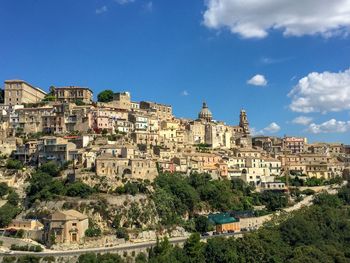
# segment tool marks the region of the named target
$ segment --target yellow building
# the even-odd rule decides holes
[[[85,232],[88,228],[88,217],[85,215],[75,210],[69,210],[65,211],[58,211],[50,215],[48,218],[44,219],[44,237],[45,241],[49,244],[56,243],[81,243],[85,236]]]
[[[15,229],[32,230],[39,230],[43,228],[45,226],[37,220],[30,220],[28,219],[18,220],[15,219],[11,221],[7,228],[10,229]]]
[[[92,103],[93,99],[93,93],[90,89],[86,87],[72,86],[66,86],[64,87],[55,87],[54,92],[57,101],[66,102],[66,103],[70,102],[73,103],[77,101],[78,100],[80,100],[85,103],[88,104]]]
[[[38,88],[37,88],[22,80],[6,80],[5,82],[4,97],[4,104],[7,105],[18,105],[30,103],[40,103],[47,93],[42,90]]]
[[[233,217],[228,213],[219,213],[217,214],[209,214],[208,218],[210,222],[214,224],[215,226],[216,232],[220,233],[233,231],[234,232],[239,232],[240,230],[240,222],[239,218],[235,218]]]

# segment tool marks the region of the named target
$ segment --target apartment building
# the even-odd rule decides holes
[[[44,98],[46,94],[47,93],[39,88],[35,87],[28,83],[22,80],[6,80],[5,82],[4,95],[4,104],[7,105],[14,106],[12,105],[17,105],[33,103],[37,103],[41,102]]]
[[[76,149],[76,145],[73,143],[67,141],[69,140],[59,137],[51,136],[47,136],[42,138],[42,143],[38,145],[39,162],[39,166],[40,165],[49,161],[54,161],[62,165],[66,162],[68,161],[72,161],[74,156],[73,156]]]
[[[145,101],[141,101],[140,104],[140,109],[155,113],[158,119],[163,120],[171,119],[173,117],[172,112],[172,106],[158,103]]]
[[[307,144],[307,140],[306,138],[294,137],[287,137],[287,136],[283,138],[283,146],[285,150],[289,150],[292,152],[290,153],[296,154],[304,152],[305,148],[305,144]]]
[[[93,100],[93,93],[90,89],[86,87],[72,86],[66,86],[62,87],[55,87],[54,89],[54,93],[57,101],[68,103],[75,103],[76,101],[80,101],[87,104],[91,104]]]

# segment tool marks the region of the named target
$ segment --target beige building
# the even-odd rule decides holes
[[[172,112],[172,106],[153,102],[141,101],[140,104],[140,108],[141,110],[145,110],[151,113],[155,113],[158,119],[163,120],[171,119],[173,117]]]
[[[36,103],[41,102],[44,98],[46,94],[47,93],[42,90],[33,86],[26,82],[21,80],[6,80],[5,82],[4,95],[4,104],[7,105],[18,105],[32,103]]]
[[[93,93],[90,89],[86,87],[72,86],[67,86],[63,87],[55,87],[54,89],[54,93],[57,101],[66,102],[66,103],[70,102],[73,103],[79,100],[87,104],[88,104],[92,103],[93,99]]]
[[[48,218],[44,219],[44,239],[47,244],[60,243],[82,243],[85,233],[88,228],[88,217],[85,215],[75,210],[69,210],[65,211],[58,211],[52,214]]]
[[[39,230],[43,229],[44,225],[37,220],[27,219],[15,219],[11,221],[7,228],[10,229],[15,229],[32,230]]]
[[[5,155],[10,156],[15,150],[16,152],[17,144],[22,144],[22,139],[14,137],[7,137],[9,138],[4,137],[0,137],[0,155]]]
[[[312,177],[323,178],[327,179],[336,177],[341,176],[344,168],[344,164],[338,161],[334,158],[328,154],[315,154],[303,153],[305,154],[293,155],[288,155],[280,156],[281,161],[284,168],[292,173],[305,175],[308,177]]]
[[[114,178],[124,178],[134,180],[138,179],[147,180],[153,181],[158,174],[156,164],[153,160],[147,159],[133,159],[119,158],[110,154],[104,154],[96,158],[96,174],[99,176],[104,176]]]
[[[292,137],[287,137],[287,136],[283,138],[283,147],[285,150],[289,150],[294,154],[296,154],[304,152],[305,148],[306,143],[307,145],[307,140],[306,138]]]
[[[135,106],[135,104],[132,104],[131,101],[131,96],[129,92],[119,92],[113,94],[113,101],[107,104],[115,108],[124,110],[129,111],[131,110],[131,106]]]
[[[47,162],[52,161],[56,162],[61,165],[68,161],[72,161],[74,157],[74,155],[76,151],[76,146],[74,143],[70,142],[66,139],[58,137],[52,136],[47,136],[42,138],[42,143],[38,145],[39,163],[40,164],[46,163]]]
[[[185,142],[189,144],[204,144],[205,142],[205,133],[206,129],[205,128],[205,124],[200,121],[194,121],[187,123],[185,133],[184,132],[185,138]]]

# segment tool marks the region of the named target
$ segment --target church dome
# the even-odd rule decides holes
[[[212,114],[207,105],[204,101],[203,104],[202,109],[198,115],[198,118],[202,120],[211,121],[212,119]]]

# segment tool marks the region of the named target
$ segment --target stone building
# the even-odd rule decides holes
[[[15,229],[32,230],[40,230],[45,226],[37,220],[29,219],[15,219],[11,221],[7,228],[8,229]]]
[[[4,104],[7,105],[18,105],[32,103],[37,103],[41,102],[44,98],[46,94],[46,92],[45,92],[39,88],[35,87],[28,83],[22,80],[6,80],[5,82],[4,95]]]
[[[85,232],[88,228],[89,225],[87,216],[75,210],[68,210],[66,211],[58,211],[52,214],[47,218],[44,219],[44,241],[49,245],[54,243],[58,244],[63,243],[82,243],[85,236]]]
[[[209,145],[213,148],[222,148],[227,149],[231,148],[231,139],[233,135],[228,127],[224,123],[220,122],[213,122],[205,125],[205,143]]]
[[[16,152],[15,150],[14,155],[15,159],[19,160],[24,163],[37,163],[38,153],[38,145],[39,141],[33,140],[20,145],[17,145]]]
[[[212,116],[213,118],[212,114],[207,105],[206,102],[203,102],[202,108],[198,115],[198,120],[204,121],[207,122],[211,122],[212,120]]]
[[[307,142],[306,138],[293,137],[289,137],[285,136],[283,139],[283,147],[285,150],[289,150],[292,152],[290,153],[296,154],[304,152],[305,146],[305,145]]]
[[[22,144],[22,139],[14,137],[0,137],[0,155],[5,155],[9,156],[16,150],[17,144]]]
[[[86,87],[72,86],[66,86],[64,87],[55,87],[54,89],[54,93],[57,101],[68,103],[74,103],[77,101],[82,101],[82,102],[87,104],[91,104],[93,100],[93,93],[90,89]]]
[[[110,105],[112,106],[110,107],[115,107],[115,108],[124,110],[129,111],[131,110],[131,106],[135,106],[135,105],[131,103],[131,96],[129,92],[119,92],[113,94],[113,101],[107,104]]]
[[[140,104],[140,108],[141,110],[145,110],[151,113],[155,113],[158,119],[163,120],[171,119],[173,117],[172,112],[172,106],[158,103],[145,101],[141,101]]]
[[[73,153],[76,149],[76,145],[73,143],[63,138],[52,136],[47,136],[42,138],[42,143],[38,145],[39,162],[39,166],[40,165],[49,161],[54,161],[61,165],[68,161],[72,161],[73,159]]]
[[[304,175],[308,177],[312,177],[329,179],[334,177],[341,176],[344,168],[344,164],[339,161],[328,154],[318,154],[302,153],[304,154],[290,155],[284,155],[279,157],[282,163],[283,168],[288,171],[292,174]]]
[[[250,133],[249,127],[249,123],[247,117],[246,111],[243,108],[240,112],[240,121],[239,126],[242,128],[245,135],[249,135]]]
[[[153,181],[158,174],[156,164],[153,160],[147,159],[134,159],[120,158],[111,154],[104,154],[97,157],[96,160],[96,174],[99,176],[104,176],[115,179],[117,178],[121,179],[124,178],[132,180],[140,179]]]
[[[206,131],[204,122],[199,121],[191,121],[186,124],[185,137],[185,142],[189,144],[204,144],[205,142],[205,131]]]

